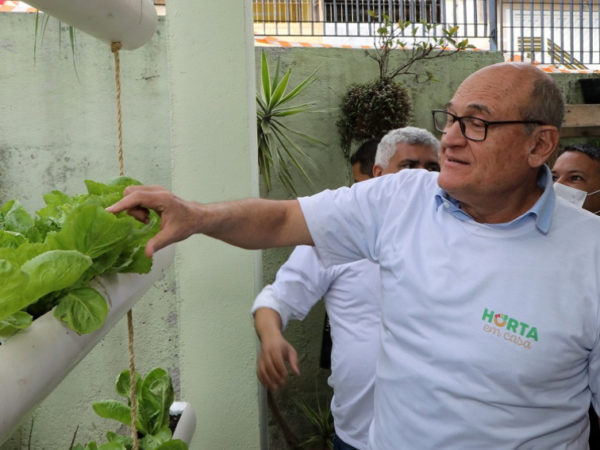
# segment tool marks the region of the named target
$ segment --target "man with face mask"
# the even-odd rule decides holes
[[[555,183],[554,187],[558,196],[595,214],[600,213],[600,149],[592,145],[581,143],[577,143],[562,148],[552,170],[552,176]],[[591,406],[589,412],[591,426],[589,442],[590,449],[600,448],[600,429],[598,417]]]
[[[553,181],[561,184],[561,186],[555,186],[558,195],[587,210],[595,214],[600,213],[600,149],[591,145],[581,143],[577,143],[565,147],[559,151],[559,156],[553,167],[552,171]]]

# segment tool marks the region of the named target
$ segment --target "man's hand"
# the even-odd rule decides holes
[[[149,210],[155,210],[162,218],[161,231],[149,241],[146,247],[146,255],[150,257],[158,250],[171,244],[183,240],[196,233],[201,233],[245,249],[260,249],[285,246],[306,245],[314,245],[298,200],[278,201],[259,199],[251,199],[217,203],[209,205],[186,201],[176,196],[163,187],[157,186],[130,186],[125,189],[123,199],[106,210],[113,213],[127,212],[141,222],[148,223]]]
[[[163,187],[157,186],[130,186],[125,189],[123,199],[106,210],[112,213],[117,213],[125,211],[139,221],[148,223],[150,209],[154,210],[161,218],[161,231],[149,241],[146,247],[146,254],[149,258],[157,251],[171,244],[185,239],[195,233],[199,225],[199,217],[198,210],[202,205],[185,201],[176,196]]]
[[[282,324],[281,318],[278,312],[269,308],[258,308],[254,314],[256,331],[261,341],[261,350],[257,366],[257,375],[262,384],[268,389],[275,390],[285,385],[288,372],[285,364],[288,363],[291,370],[294,374],[299,375],[298,360],[297,354],[293,346],[286,341],[281,332]]]
[[[277,336],[275,335],[261,341],[261,351],[257,367],[257,374],[259,379],[264,386],[269,389],[274,390],[285,386],[288,373],[286,367],[287,362],[291,370],[294,374],[299,375],[298,360],[297,354],[293,346],[287,342],[281,333]]]

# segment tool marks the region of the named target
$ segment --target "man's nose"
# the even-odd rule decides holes
[[[451,147],[462,146],[466,145],[467,140],[462,132],[461,127],[459,121],[456,121],[450,125],[446,127],[445,132],[442,136],[440,140],[442,147]]]

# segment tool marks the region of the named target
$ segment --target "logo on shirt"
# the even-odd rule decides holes
[[[532,342],[538,342],[538,332],[537,328],[507,315],[508,314],[496,313],[492,310],[484,309],[482,320],[486,322],[482,330],[496,336],[516,345],[522,346],[528,349],[532,348]]]

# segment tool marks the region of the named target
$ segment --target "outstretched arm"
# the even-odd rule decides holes
[[[293,346],[286,341],[281,332],[282,322],[280,315],[274,310],[269,308],[260,308],[256,310],[254,317],[256,330],[261,342],[261,350],[257,366],[257,375],[262,384],[268,389],[275,390],[285,385],[287,376],[286,362],[294,374],[299,375],[299,371],[297,354]]]
[[[183,200],[160,186],[129,186],[125,191],[123,199],[107,209],[111,213],[126,211],[141,222],[148,222],[149,210],[155,210],[162,218],[161,231],[146,245],[146,255],[151,256],[158,250],[171,244],[185,239],[194,234],[201,233],[242,248],[253,249],[298,245],[314,245],[299,203],[295,200],[287,201],[274,201],[259,199],[252,199],[211,204],[202,204]]]

